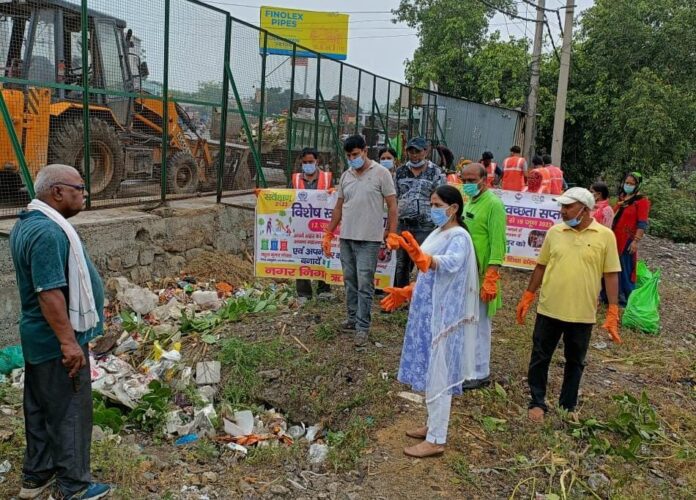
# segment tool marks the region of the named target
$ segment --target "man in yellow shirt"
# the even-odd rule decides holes
[[[595,221],[590,214],[595,202],[592,194],[587,189],[576,187],[568,190],[556,199],[561,206],[562,224],[554,225],[547,233],[539,257],[528,286],[517,307],[517,322],[522,324],[538,288],[541,288],[533,339],[533,346],[528,373],[528,382],[531,394],[528,417],[533,421],[542,423],[547,407],[545,400],[549,364],[560,339],[563,336],[565,367],[559,403],[560,407],[571,413],[575,410],[579,388],[593,326],[596,321],[597,299],[604,279],[609,303],[604,327],[616,343],[621,342],[618,332],[618,274],[621,269],[613,232]]]

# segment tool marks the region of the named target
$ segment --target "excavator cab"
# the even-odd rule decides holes
[[[83,43],[80,6],[63,0],[13,0],[0,3],[0,60],[5,65],[0,70],[3,97],[7,104],[32,177],[47,163],[71,164],[83,172],[83,142],[84,130],[82,89],[62,86],[82,87],[84,71],[88,73],[90,87],[99,90],[89,95],[90,135],[90,164],[91,196],[98,198],[116,197],[125,178],[157,179],[162,160],[163,102],[147,96],[143,89],[143,79],[148,75],[147,64],[140,60],[138,41],[123,20],[95,11],[89,10],[87,45],[87,68],[83,67]],[[187,138],[179,123],[179,107],[170,101],[168,130],[170,141],[170,155],[168,159],[168,189],[175,193],[191,193],[197,190],[199,178],[211,169],[212,159],[206,145],[201,150],[205,154],[194,157]],[[6,130],[0,126],[0,171],[17,174],[18,163]],[[134,91],[142,94],[134,99]]]

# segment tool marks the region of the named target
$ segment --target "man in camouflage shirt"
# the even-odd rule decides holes
[[[440,169],[433,163],[426,159],[426,142],[424,138],[417,137],[410,140],[407,145],[409,160],[406,164],[397,169],[395,179],[398,208],[398,232],[407,231],[411,232],[420,245],[435,227],[430,216],[430,197],[437,187],[445,183],[445,178]],[[396,273],[394,287],[402,287],[408,285],[413,264],[405,250],[399,249],[397,255]]]

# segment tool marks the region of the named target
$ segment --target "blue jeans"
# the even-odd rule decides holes
[[[351,240],[347,239],[340,239],[340,257],[346,294],[347,313],[349,322],[354,322],[357,330],[365,331],[369,330],[371,319],[371,308],[375,289],[374,282],[379,250],[381,242]]]

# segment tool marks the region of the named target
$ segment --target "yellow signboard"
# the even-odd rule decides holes
[[[316,57],[315,53],[304,49],[309,49],[325,56],[344,61],[347,57],[348,15],[329,12],[319,12],[278,7],[262,6],[260,12],[260,27],[271,33],[289,40],[303,47],[303,49],[298,48],[296,52],[296,57]],[[268,35],[266,54],[293,55],[292,45]],[[264,46],[264,33],[260,32],[260,46],[262,54]]]

